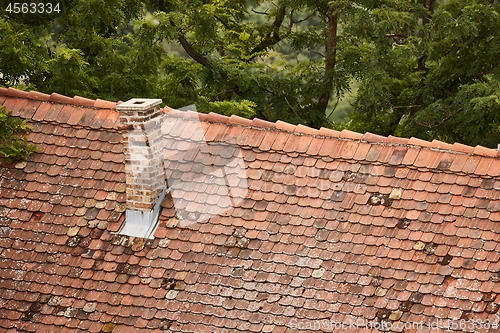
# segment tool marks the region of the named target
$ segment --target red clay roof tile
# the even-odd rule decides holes
[[[297,127],[293,130],[297,133],[307,134],[312,135],[319,135],[319,130],[300,124],[296,126]]]
[[[179,135],[180,138],[187,139],[191,139],[192,136],[198,131],[199,127],[197,126],[197,122],[190,121],[186,121],[182,123],[184,124],[182,131],[179,127],[179,131],[170,132],[170,134],[175,135]]]
[[[28,92],[23,91],[10,87],[5,90],[6,89],[2,88],[2,93],[6,96],[16,97],[21,98],[25,98],[28,96]]]
[[[387,137],[387,142],[391,143],[404,145],[408,144],[409,140],[410,139],[405,138],[395,137],[390,135],[390,136]]]
[[[90,126],[94,120],[95,115],[97,114],[97,110],[88,109],[84,109],[84,112],[78,123],[78,125],[83,126]],[[63,111],[65,111],[68,113],[68,117],[69,117],[75,113],[79,112],[79,108],[72,108],[72,110],[68,108],[64,108]]]
[[[31,103],[37,94],[12,99],[0,88],[0,103],[11,103],[23,115],[32,111],[21,109],[29,105],[38,108],[33,116],[34,132],[27,137],[42,148],[25,166],[0,163],[3,182],[0,192],[0,215],[11,219],[8,232],[0,237],[0,263],[22,269],[0,270],[0,276],[10,296],[27,304],[23,308],[0,304],[6,324],[25,317],[41,292],[48,297],[40,311],[24,323],[36,330],[52,329],[55,322],[59,324],[58,330],[78,328],[91,331],[151,331],[166,325],[165,320],[172,320],[171,331],[201,331],[193,320],[204,320],[203,331],[240,327],[242,331],[285,331],[296,314],[312,318],[376,318],[385,312],[390,316],[401,309],[401,322],[432,320],[437,315],[458,318],[461,312],[475,309],[481,318],[494,318],[483,302],[488,292],[499,292],[499,246],[494,229],[500,217],[500,197],[496,180],[498,163],[491,151],[477,148],[464,154],[447,145],[390,137],[386,139],[366,134],[362,136],[344,132],[349,138],[338,139],[340,133],[324,129],[316,132],[300,125],[293,132],[268,129],[276,124],[242,121],[233,117],[199,117],[207,140],[240,145],[245,170],[229,177],[235,181],[246,175],[249,189],[245,199],[233,208],[227,200],[214,199],[218,186],[207,187],[199,181],[183,189],[184,209],[189,212],[212,200],[228,210],[204,222],[183,227],[171,221],[176,213],[172,199],[164,200],[160,223],[153,240],[136,240],[116,234],[124,220],[125,180],[121,134],[111,129],[117,124],[118,112],[59,104],[55,102]],[[189,132],[168,118],[182,117],[184,124],[197,114],[166,111],[168,115],[164,136],[178,141],[169,148],[174,152],[188,149],[177,136],[190,138]],[[170,160],[168,165],[181,171],[180,179],[190,180],[191,169]],[[22,286],[14,281],[16,271],[23,272],[25,282],[36,281]],[[272,324],[256,324],[265,312],[273,316]],[[49,314],[53,305],[64,307],[64,315]],[[326,290],[321,301],[313,300],[319,290]],[[214,154],[227,154],[229,150],[213,149]],[[49,271],[53,280],[43,281]],[[277,127],[291,129],[286,124],[278,123]],[[206,123],[217,118],[221,123]],[[214,322],[214,307],[218,314]]]
[[[345,142],[337,139],[333,139],[325,138],[325,139],[318,153],[318,155],[323,156],[329,156],[334,158],[338,157],[344,143]]]
[[[469,146],[464,145],[459,143],[454,143],[453,146],[453,150],[462,152],[467,153],[472,153],[474,150],[474,148]]]
[[[268,131],[265,135],[260,145],[259,144],[259,149],[264,150],[262,151],[267,151],[271,149],[276,139],[280,133],[281,132],[273,131]]]
[[[227,123],[228,121],[228,117],[226,116],[211,112],[207,115],[207,117],[206,121],[220,123]]]
[[[214,123],[216,124],[211,124],[208,128],[205,133],[205,139],[207,142],[214,141],[220,141],[224,136],[227,130],[227,126],[220,124],[218,124]]]
[[[70,104],[74,102],[73,98],[72,98],[62,95],[56,93],[52,93],[49,98],[49,101],[57,103]]]
[[[362,134],[355,132],[354,132],[347,130],[342,130],[340,133],[340,137],[343,138],[349,139],[358,140],[362,139]]]
[[[250,129],[244,129],[240,139],[243,141],[238,141],[238,144],[251,146],[252,147],[260,147],[261,144],[267,132],[263,130],[257,131]],[[250,154],[245,155],[249,157]]]
[[[366,141],[372,143],[380,143],[385,142],[387,138],[383,136],[378,135],[367,132],[368,133],[363,134],[362,139],[364,141]]]
[[[229,123],[233,124],[237,124],[241,125],[250,126],[252,125],[252,120],[240,117],[236,115],[231,115],[233,116],[229,117]]]
[[[74,96],[72,102],[72,104],[79,105],[79,106],[92,107],[94,106],[95,101],[90,99],[78,96]]]
[[[30,91],[26,97],[30,99],[38,100],[43,101],[48,101],[50,97],[51,96],[43,93],[42,93],[34,91]]]
[[[93,104],[93,107],[99,109],[99,108],[106,109],[112,109],[116,108],[116,103],[99,99],[96,99]]]
[[[452,150],[453,148],[453,146],[452,145],[441,141],[435,140],[433,140],[430,145],[430,147],[439,149],[448,150]]]
[[[319,135],[327,136],[332,137],[339,137],[341,132],[337,131],[322,127],[319,131]]]
[[[403,159],[405,158],[407,151],[408,153],[408,148],[404,147],[400,147],[402,148],[394,148],[394,150],[387,153],[391,153],[389,158],[388,163],[392,165],[397,165],[402,164]],[[411,156],[412,154],[413,159],[415,159],[418,153],[418,151],[413,150]]]
[[[50,109],[48,109],[45,116],[43,120],[52,121],[56,120],[61,112],[63,108],[63,105],[51,105]],[[44,114],[40,115],[43,116],[43,115]]]
[[[72,108],[71,111],[71,113],[67,121],[68,124],[73,125],[77,125],[80,121],[86,111],[86,109],[82,108]],[[65,110],[65,111],[69,113],[68,110]]]
[[[316,138],[312,138],[311,142],[306,152],[309,155],[315,155],[319,154],[319,152],[323,143],[324,140],[320,138],[318,138],[314,137]]]
[[[33,113],[32,119],[36,121],[44,120],[46,116],[48,111],[52,106],[51,104],[47,103],[42,103],[38,108],[34,114]]]
[[[492,149],[486,148],[478,145],[474,148],[473,153],[479,155],[492,157],[496,157],[497,153],[497,151]]]
[[[275,124],[271,122],[266,121],[261,119],[256,118],[252,120],[252,125],[257,127],[266,128],[274,128],[275,126]]]
[[[275,123],[275,127],[280,130],[288,131],[292,132],[295,130],[296,126],[279,120]]]
[[[103,128],[107,129],[116,128],[119,122],[119,116],[118,112],[112,111],[110,111],[107,116],[107,118],[103,121],[102,126]]]
[[[308,149],[313,139],[313,137],[309,136],[304,136],[290,135],[288,140],[283,148],[283,151],[288,152],[295,152],[304,153],[309,150]]]
[[[469,156],[465,162],[463,166],[461,171],[467,173],[474,173],[478,164],[480,163],[481,158],[477,156]]]
[[[408,140],[407,144],[412,145],[414,145],[424,147],[428,147],[430,146],[430,142],[413,137]]]
[[[343,145],[342,150],[340,153],[340,157],[347,159],[352,159],[358,148],[359,144],[359,142],[357,141],[345,141]]]
[[[491,158],[484,157],[482,158],[481,158],[474,172],[479,175],[484,175],[488,174],[488,171],[493,163],[491,162],[493,162]]]
[[[113,112],[113,111],[105,109],[101,110],[98,110],[97,113],[94,118],[94,121],[89,125],[91,128],[98,129],[102,128],[104,123],[108,118],[108,115]]]
[[[8,88],[6,88],[0,87],[0,95],[5,96],[10,96],[8,95],[9,93]]]
[[[12,111],[12,115],[15,116],[19,116],[23,111],[24,113],[24,109],[29,102],[29,100],[25,99],[19,99],[11,97],[9,98],[8,98],[4,101],[3,105],[7,111]]]
[[[420,154],[421,150],[416,148],[408,148],[408,149],[405,154],[403,159],[402,159],[401,163],[407,165],[412,165],[414,164],[416,160],[418,155]]]

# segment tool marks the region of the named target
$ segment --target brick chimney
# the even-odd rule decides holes
[[[160,109],[161,99],[141,99],[135,98],[116,106],[119,113],[125,153],[126,191],[126,220],[119,233],[125,235],[147,238],[151,238],[153,233],[157,226],[161,204],[166,192],[166,185],[164,175],[163,152],[163,146],[161,130],[161,113]]]

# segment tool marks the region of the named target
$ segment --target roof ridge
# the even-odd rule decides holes
[[[383,144],[407,146],[411,146],[450,152],[491,157],[500,157],[500,151],[478,145],[474,147],[458,143],[450,144],[437,140],[429,141],[416,138],[406,138],[391,136],[386,137],[367,132],[363,134],[347,130],[338,131],[322,127],[318,130],[301,124],[295,125],[279,120],[276,122],[270,122],[259,118],[249,119],[240,117],[236,115],[227,116],[211,112],[207,114],[197,112],[200,120],[209,122],[230,124],[265,129],[273,129],[285,132],[301,135],[322,136],[342,139],[368,142],[374,144]],[[41,101],[100,109],[114,109],[122,102],[115,102],[99,99],[89,99],[77,95],[72,98],[58,93],[47,94],[35,91],[28,92],[11,87],[7,88],[0,87],[0,96],[5,96],[30,99],[34,100]],[[193,111],[189,112],[180,111],[167,106],[163,108],[163,112],[175,113],[177,116],[181,116],[187,118],[192,118]]]
[[[98,109],[115,109],[120,102],[117,103],[115,102],[99,99],[90,99],[86,98],[76,95],[72,98],[67,96],[56,93],[55,92],[50,95],[32,90],[28,92],[11,87],[7,88],[0,87],[0,96],[4,96],[22,98],[45,102],[50,102],[62,104],[69,104],[73,106],[91,107]]]
[[[440,151],[489,157],[500,157],[500,151],[478,145],[474,147],[458,143],[451,144],[437,140],[429,141],[413,137],[409,138],[398,137],[390,135],[387,137],[367,132],[363,134],[347,130],[338,131],[322,127],[318,130],[301,124],[295,125],[279,120],[275,123],[257,118],[252,119],[243,118],[236,115],[227,116],[210,112],[207,114],[191,111],[182,111],[166,106],[162,111],[177,117],[182,117],[186,119],[193,119],[193,113],[197,113],[200,120],[215,123],[221,123],[241,126],[246,127],[273,129],[280,131],[301,135],[319,136],[371,143],[376,144],[418,147]]]

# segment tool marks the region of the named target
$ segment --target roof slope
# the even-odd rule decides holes
[[[485,320],[496,322],[500,301],[500,179],[500,163],[495,150],[411,139],[313,129],[287,124],[165,109],[166,118],[163,130],[166,142],[165,159],[169,181],[185,179],[167,196],[154,241],[116,235],[124,219],[125,197],[123,144],[114,103],[8,89],[0,89],[0,103],[20,117],[33,119],[34,131],[27,137],[42,150],[24,164],[0,165],[0,326],[8,332],[143,332],[285,332],[334,331],[334,323],[360,323],[342,328],[347,332],[378,332],[376,324],[392,324],[391,331],[414,332],[415,326],[403,328],[403,323],[455,323]],[[223,184],[208,185],[205,176],[216,175],[223,161],[232,161],[237,154],[244,160],[244,172],[225,175],[240,186],[242,196],[235,208],[215,195]],[[216,207],[211,218],[195,223],[182,223],[206,207]],[[202,149],[191,149],[200,140],[194,126],[201,126],[212,159],[206,159]],[[361,319],[376,328],[364,330]],[[478,326],[480,332],[492,331]]]

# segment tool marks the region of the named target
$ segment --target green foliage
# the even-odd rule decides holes
[[[61,14],[39,15],[20,15],[5,13],[0,14],[0,84],[21,86],[45,92],[124,101],[133,97],[161,97],[170,107],[179,107],[195,103],[201,111],[263,118],[272,121],[280,120],[317,127],[323,126],[373,132],[384,135],[414,136],[429,140],[436,139],[495,147],[499,140],[500,25],[499,4],[497,0],[258,0],[110,0],[61,0]],[[341,119],[349,112],[346,103],[352,103],[352,112],[348,124],[331,124],[330,119]],[[166,47],[177,50],[169,54]]]
[[[224,101],[212,102],[202,99],[201,98],[197,106],[197,111],[204,113],[208,113],[212,112],[228,116],[235,115],[246,118],[254,118],[256,114],[255,110],[256,104],[253,102],[247,100],[235,101]]]
[[[28,120],[25,120],[11,116],[11,112],[6,112],[4,107],[0,107],[0,155],[6,158],[7,162],[10,163],[21,161],[38,150],[35,145],[29,143],[26,138],[23,138],[22,135],[27,133],[32,129],[28,124]]]
[[[152,22],[141,21],[144,11],[143,2],[134,0],[116,0],[108,1],[86,0],[80,1],[62,0],[60,15],[32,14],[23,15],[4,13],[0,18],[0,47],[3,51],[0,56],[1,85],[20,85],[48,93],[57,92],[63,94],[115,100],[124,100],[134,97],[156,97],[161,65],[161,58],[165,53],[160,41],[151,29]]]
[[[391,134],[408,137],[413,136],[428,140],[438,139],[450,142],[460,142],[472,145],[481,145],[495,148],[500,141],[499,129],[500,117],[498,99],[500,95],[500,17],[499,6],[491,1],[472,0],[449,0],[442,3],[437,3],[433,9],[417,4],[403,16],[391,16],[391,20],[379,15],[379,8],[368,11],[367,19],[372,31],[386,32],[385,36],[365,36],[363,42],[376,51],[364,61],[367,67],[360,77],[360,87],[354,105],[356,111],[351,117],[349,128],[360,131],[369,131],[385,135]],[[414,1],[397,1],[401,5],[411,7]]]
[[[97,78],[91,76],[89,72],[89,65],[81,51],[77,49],[72,49],[65,47],[56,50],[52,58],[47,63],[46,81],[42,84],[44,86],[53,90],[65,95],[71,96],[80,94],[87,95],[91,95],[92,89],[97,87]]]
[[[44,62],[46,59],[43,53],[38,52],[41,48],[41,42],[28,27],[20,23],[13,21],[7,21],[4,17],[0,17],[0,51],[0,73],[1,71],[0,81],[3,85],[12,84],[14,85],[19,84],[22,78],[31,78],[36,81],[39,74],[40,66],[45,67]]]

